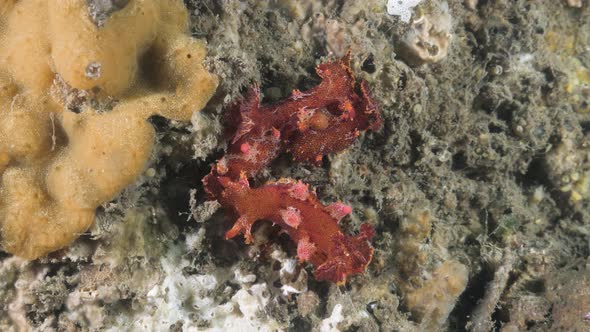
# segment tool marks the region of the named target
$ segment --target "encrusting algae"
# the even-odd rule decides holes
[[[101,22],[96,22],[92,7],[83,0],[55,1],[26,0],[22,1],[4,1],[0,6],[0,128],[0,242],[3,250],[31,260],[66,246],[90,227],[94,220],[96,208],[114,197],[143,171],[154,144],[154,130],[147,120],[153,114],[174,120],[188,121],[194,111],[201,110],[217,88],[217,78],[203,67],[202,62],[206,54],[205,44],[188,35],[188,14],[182,1],[130,0],[114,10]]]

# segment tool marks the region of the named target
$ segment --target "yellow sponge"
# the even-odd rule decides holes
[[[218,79],[202,66],[206,51],[205,44],[188,36],[188,15],[181,0],[129,0],[124,7],[111,13],[101,25],[93,20],[86,0],[47,1],[43,0],[22,0],[0,2],[0,85],[0,243],[3,249],[22,257],[33,259],[67,246],[93,223],[96,208],[114,197],[142,172],[153,147],[155,129],[145,120],[155,114],[172,119],[186,121],[205,105],[216,89]],[[69,111],[69,101],[63,93],[82,96],[77,105],[79,113]],[[114,107],[93,108],[114,101]]]

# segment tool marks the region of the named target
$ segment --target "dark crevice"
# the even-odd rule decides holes
[[[418,132],[414,131],[413,131],[411,132],[410,133],[410,148],[411,146],[410,155],[410,164],[413,164],[418,161],[422,154],[420,150],[423,144],[423,140],[421,136]]]
[[[310,321],[300,316],[298,316],[293,319],[290,323],[288,330],[290,332],[300,332],[311,331],[313,326]]]
[[[515,178],[517,183],[522,186],[527,187],[535,187],[541,185],[546,187],[550,187],[551,185],[549,182],[545,164],[544,157],[542,156],[538,156],[533,158],[524,174],[515,173]]]
[[[525,290],[526,290],[531,293],[539,295],[545,293],[546,289],[545,280],[541,279],[532,279],[534,280],[527,281],[524,285]]]
[[[498,119],[502,120],[508,124],[512,122],[513,117],[514,109],[513,111],[512,105],[503,105],[496,110]]]
[[[466,169],[467,167],[467,158],[464,151],[460,151],[460,152],[454,154],[452,158],[451,170],[455,171],[461,171]]]
[[[370,74],[374,73],[376,71],[376,67],[374,63],[374,57],[372,53],[371,52],[363,62],[361,67],[361,71],[362,70]]]
[[[477,308],[477,304],[483,299],[488,284],[493,280],[494,270],[488,266],[484,266],[480,272],[470,278],[466,289],[459,298],[455,307],[449,317],[449,328],[453,331],[466,331],[466,326],[474,309]]]
[[[490,123],[489,125],[488,123],[488,129],[490,133],[502,133],[504,131],[502,127],[494,123]]]

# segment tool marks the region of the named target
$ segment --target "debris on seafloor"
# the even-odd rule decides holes
[[[566,4],[571,7],[577,8],[581,8],[583,5],[583,0],[565,0]]]
[[[387,5],[387,11],[389,15],[395,16],[399,16],[400,20],[406,23],[410,22],[410,19],[412,15],[413,8],[419,5],[422,0],[388,0]]]
[[[400,48],[400,55],[409,65],[419,65],[427,63],[435,63],[440,61],[446,57],[449,51],[452,38],[452,23],[448,5],[445,1],[420,13],[417,18],[412,19],[408,30],[399,42]]]
[[[479,2],[479,0],[465,0],[465,4],[469,9],[474,10],[475,10]]]
[[[495,272],[493,282],[489,284],[483,298],[474,311],[473,315],[466,327],[470,332],[481,332],[490,331],[493,327],[492,315],[495,311],[501,296],[505,289],[509,280],[510,274],[514,270],[515,255],[509,250],[505,250],[502,257],[502,262]]]

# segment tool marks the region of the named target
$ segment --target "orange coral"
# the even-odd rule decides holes
[[[222,206],[234,212],[237,218],[235,225],[226,233],[226,238],[231,238],[243,232],[247,242],[251,242],[250,228],[257,220],[268,220],[280,226],[297,244],[297,252],[300,260],[311,262],[316,268],[315,275],[317,279],[343,283],[348,275],[362,273],[372,258],[373,249],[368,242],[375,233],[369,224],[362,224],[359,236],[347,236],[340,230],[338,223],[341,218],[352,212],[352,208],[339,202],[325,207],[305,184],[288,179],[272,182],[257,188],[250,188],[247,178],[255,175],[283,151],[290,152],[296,161],[319,163],[324,155],[345,149],[366,129],[377,129],[380,125],[380,117],[374,102],[369,95],[365,81],[358,85],[359,94],[354,91],[357,87],[349,63],[349,54],[337,61],[319,65],[315,70],[323,80],[318,86],[303,92],[295,90],[289,98],[274,105],[260,105],[260,94],[257,85],[251,89],[245,99],[241,100],[229,113],[229,131],[233,136],[226,154],[214,166],[210,174],[202,180],[210,198],[218,200]]]

